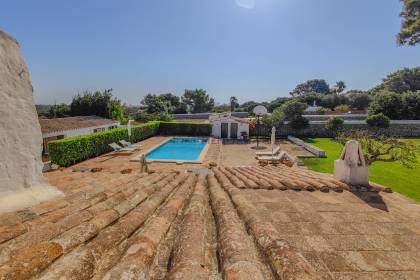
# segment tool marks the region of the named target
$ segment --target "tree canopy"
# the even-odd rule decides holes
[[[94,115],[99,116],[105,118],[110,118],[118,120],[123,124],[126,120],[124,116],[125,114],[124,107],[120,100],[113,98],[112,93],[112,89],[107,89],[103,91],[96,91],[94,92],[86,91],[81,94],[77,94],[73,99],[70,105],[70,112],[72,116],[79,116]]]
[[[208,95],[206,91],[202,89],[198,89],[192,90],[186,89],[183,96],[182,97],[182,102],[186,104],[188,107],[190,112],[192,113],[196,113],[209,112],[213,109],[214,105],[214,98],[212,98]]]
[[[420,67],[416,67],[414,68],[404,68],[388,75],[383,80],[383,82],[370,91],[376,91],[383,90],[390,91],[398,93],[401,93],[409,91],[420,91]]]
[[[142,99],[141,104],[146,105],[147,107],[147,113],[151,114],[163,112],[170,113],[186,113],[186,105],[181,102],[179,97],[171,93],[167,93],[158,95],[149,93]]]
[[[343,145],[350,140],[356,140],[361,144],[366,163],[369,165],[376,161],[392,162],[397,161],[404,165],[405,167],[412,168],[417,161],[416,157],[418,146],[414,143],[410,141],[406,141],[384,136],[385,135],[375,135],[366,131],[359,130],[355,131],[348,131],[340,133],[335,140]]]
[[[325,80],[321,79],[312,79],[314,80],[309,80],[303,83],[297,85],[294,90],[290,93],[290,95],[295,97],[304,95],[307,93],[315,92],[316,93],[321,93],[325,94],[330,93],[330,88],[328,84]]]
[[[420,0],[401,0],[403,6],[403,10],[400,15],[402,19],[401,28],[400,32],[397,36],[397,41],[399,45],[407,44],[413,46],[420,42]]]

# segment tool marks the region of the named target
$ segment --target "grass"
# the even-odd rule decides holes
[[[370,167],[370,180],[377,183],[384,185],[393,189],[393,190],[413,199],[420,201],[420,149],[417,158],[418,161],[414,169],[410,169],[403,166],[398,162],[374,162]],[[313,158],[305,159],[305,165],[311,169],[320,172],[329,173],[333,172],[334,161],[341,155],[342,145],[328,138],[313,138],[306,141],[326,151],[327,155],[327,158]],[[412,141],[419,145],[420,145],[420,139],[407,139],[407,141]]]

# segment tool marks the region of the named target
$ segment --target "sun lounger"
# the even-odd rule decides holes
[[[135,148],[124,148],[120,146],[114,142],[114,143],[109,144],[109,148],[110,147],[116,152],[133,152],[137,149]]]
[[[258,157],[263,156],[270,156],[277,155],[280,151],[280,147],[278,146],[273,150],[264,151],[260,152],[256,152],[256,156]]]
[[[140,144],[134,144],[124,140],[120,140],[119,142],[123,147],[130,148],[135,148],[139,149],[143,146]]]

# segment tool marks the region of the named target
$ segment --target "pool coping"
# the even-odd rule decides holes
[[[196,164],[202,164],[207,153],[209,148],[210,144],[211,137],[207,137],[207,140],[208,139],[206,144],[200,153],[199,158],[196,160],[182,160],[160,159],[154,159],[146,158],[147,162],[150,163],[154,162],[161,163],[174,163],[181,164],[185,163]],[[172,139],[177,137],[180,138],[198,138],[199,136],[196,137],[192,136],[172,136],[147,150],[134,158],[130,159],[130,161],[139,161],[142,155],[145,155],[150,152],[170,141]],[[206,138],[206,137],[200,137],[202,138]]]

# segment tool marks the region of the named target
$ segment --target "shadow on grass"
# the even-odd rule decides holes
[[[374,208],[384,211],[389,212],[389,211],[386,204],[383,200],[382,196],[377,192],[366,192],[354,191],[353,194],[366,203],[371,207]]]

